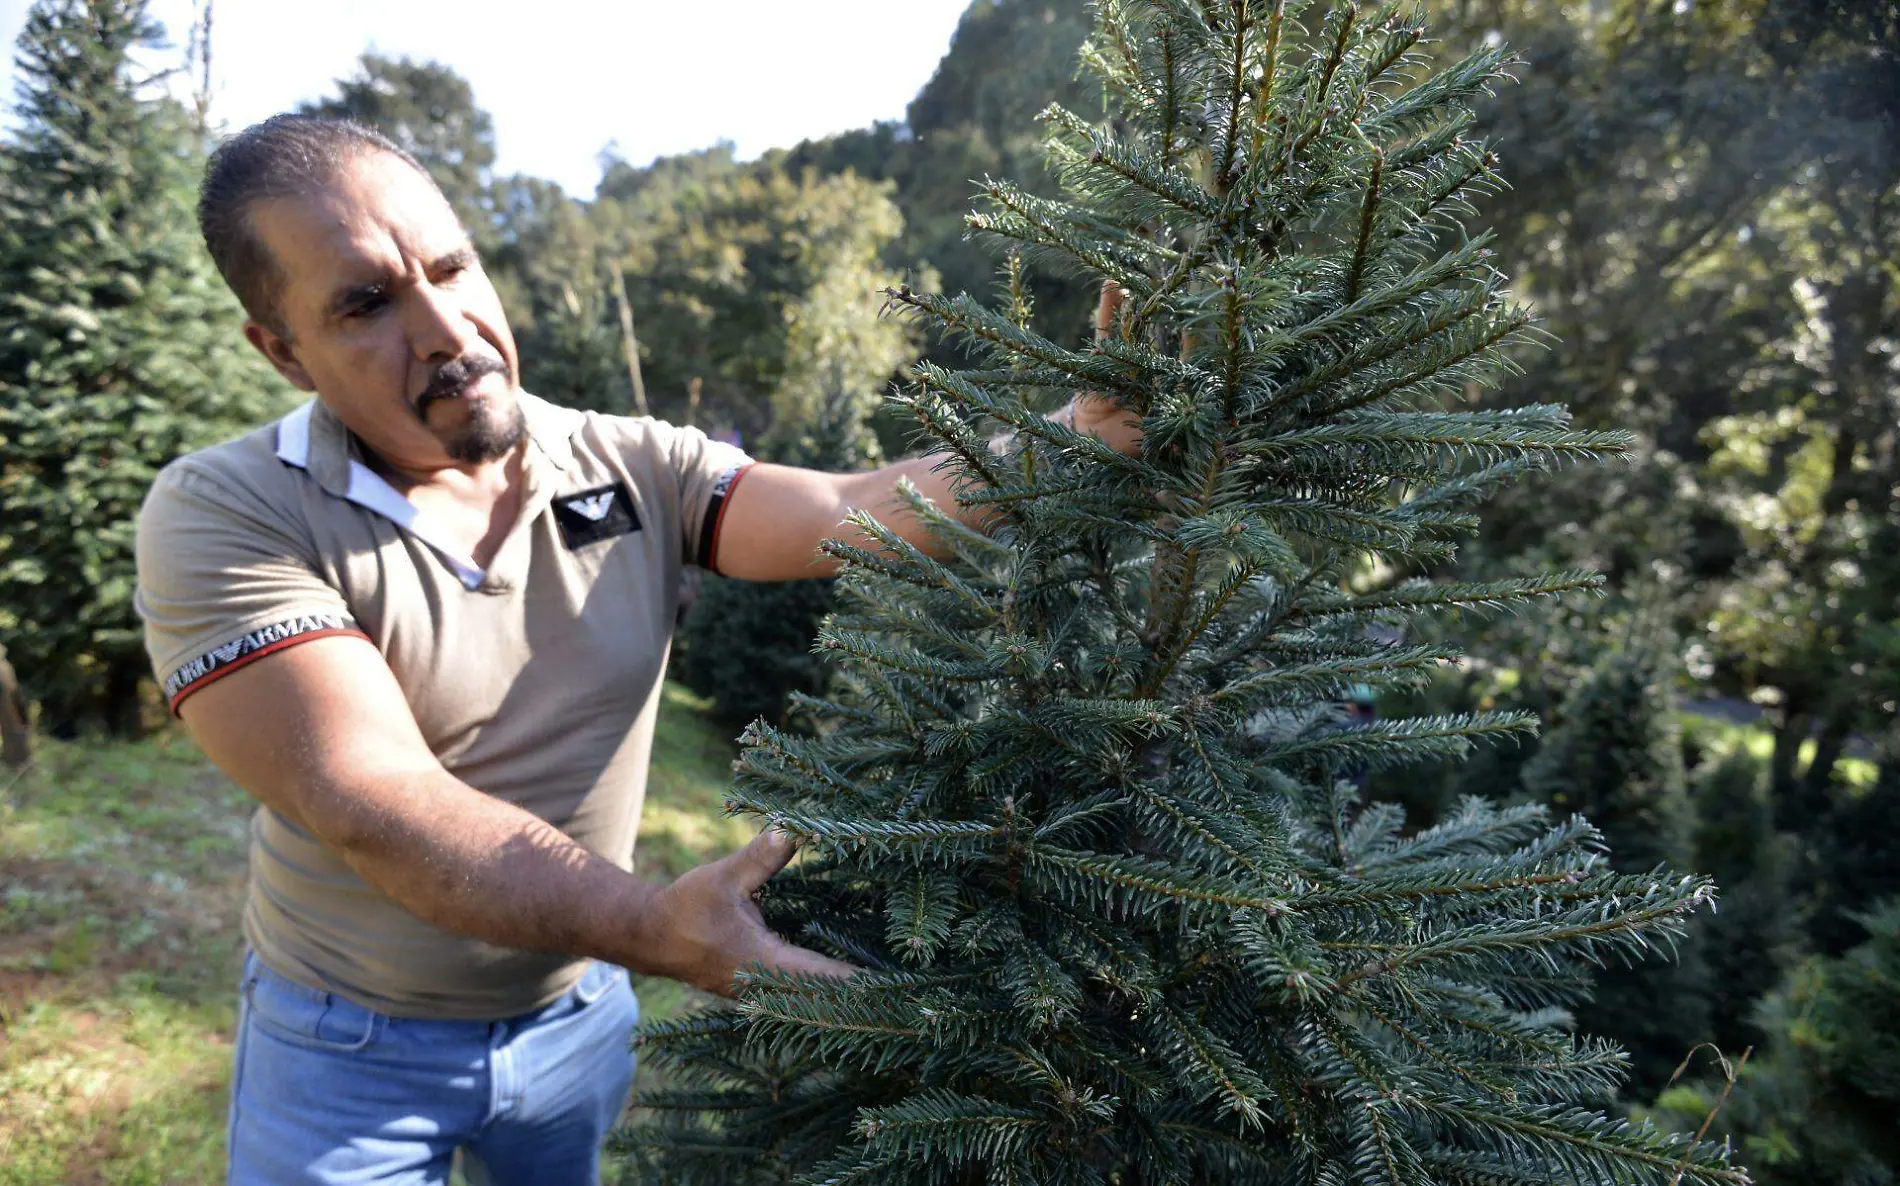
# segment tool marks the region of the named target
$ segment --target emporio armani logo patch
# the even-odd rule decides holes
[[[641,526],[628,491],[622,482],[557,497],[552,504],[563,541],[570,550],[639,530]]]
[[[591,522],[601,522],[613,506],[617,491],[609,490],[600,494],[572,499],[565,505]]]

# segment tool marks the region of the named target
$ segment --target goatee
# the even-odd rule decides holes
[[[507,414],[494,414],[472,409],[469,419],[456,434],[442,442],[445,453],[458,464],[473,465],[496,460],[507,455],[516,448],[526,432],[525,413],[517,400],[511,405]]]
[[[525,432],[525,415],[518,401],[513,402],[506,414],[494,412],[487,400],[472,395],[469,403],[467,421],[452,435],[442,439],[443,451],[458,464],[480,464],[504,457],[517,446]],[[512,382],[508,366],[499,358],[484,354],[470,354],[443,364],[432,376],[428,386],[415,403],[415,414],[424,425],[435,431],[428,421],[428,409],[436,401],[457,397],[488,375],[498,375]]]

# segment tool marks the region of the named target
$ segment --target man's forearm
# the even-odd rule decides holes
[[[352,868],[410,912],[443,929],[504,946],[602,958],[640,973],[665,974],[667,969],[650,966],[650,948],[640,940],[652,922],[660,890],[584,848],[546,822],[517,807],[473,790],[446,773],[416,775],[395,793],[377,798],[404,804],[404,809],[355,825],[336,845]]]
[[[769,464],[759,464],[726,511],[717,560],[718,572],[738,579],[772,581],[836,575],[840,566],[836,560],[813,552],[823,540],[834,537],[875,548],[876,543],[859,535],[845,520],[853,511],[863,511],[910,544],[940,558],[948,554],[946,543],[924,524],[896,488],[907,478],[925,498],[969,527],[986,530],[998,512],[982,504],[963,505],[955,498],[955,478],[944,454],[938,453],[907,459],[868,472],[840,474]],[[1139,447],[1140,421],[1110,402],[1092,397],[1079,397],[1049,419],[1098,438],[1115,449],[1131,453]]]
[[[923,497],[968,526],[982,528],[995,513],[984,506],[964,506],[955,499],[951,474],[942,467],[945,457],[941,454],[930,454],[909,458],[854,476],[850,506],[862,509],[906,541],[933,556],[942,557],[947,552],[935,535],[926,529],[909,504],[896,491],[901,482],[908,479]]]

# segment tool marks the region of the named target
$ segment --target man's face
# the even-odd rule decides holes
[[[497,296],[455,214],[432,184],[406,162],[374,150],[357,153],[320,191],[258,203],[251,212],[252,225],[278,266],[278,316],[287,338],[252,321],[246,335],[296,387],[318,393],[328,407],[386,462],[410,473],[491,460],[510,452],[523,434],[516,348]]]

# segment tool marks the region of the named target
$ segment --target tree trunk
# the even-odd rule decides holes
[[[26,725],[25,702],[19,690],[16,675],[7,660],[4,646],[0,644],[0,761],[11,767],[23,767],[30,761],[30,736]]]
[[[1804,834],[1812,822],[1807,816],[1801,786],[1796,776],[1799,751],[1812,723],[1812,716],[1808,712],[1786,708],[1780,715],[1774,729],[1774,745],[1770,768],[1770,795],[1777,830]]]
[[[637,339],[634,328],[631,308],[625,285],[624,272],[617,264],[611,267],[612,291],[616,304],[624,354],[634,401],[635,415],[644,416],[651,414],[645,393]]]
[[[1829,718],[1818,740],[1814,756],[1803,775],[1806,799],[1810,802],[1821,802],[1827,798],[1833,770],[1843,754],[1850,732],[1848,721],[1840,718]]]

